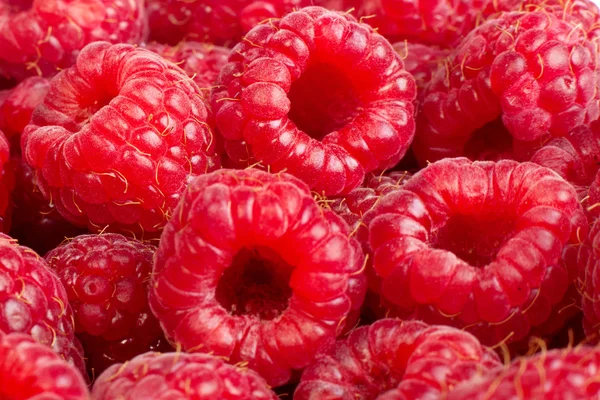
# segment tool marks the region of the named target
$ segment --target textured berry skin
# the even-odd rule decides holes
[[[522,398],[527,399],[546,399],[550,400],[569,399],[597,399],[600,395],[600,385],[598,381],[598,371],[600,367],[600,349],[587,346],[578,346],[576,347],[546,351],[531,357],[515,359],[509,366],[496,369],[462,384],[453,391],[449,393],[448,400],[460,400],[464,399],[483,400],[498,400]]]
[[[88,368],[98,374],[115,362],[124,362],[135,356],[157,348],[165,340],[158,322],[149,309],[147,298],[147,291],[156,247],[116,234],[103,234],[101,235],[83,235],[76,237],[51,251],[45,257],[50,267],[56,271],[65,287],[75,318],[75,329],[82,342],[88,361]]]
[[[595,337],[596,342],[600,336],[600,222],[597,220],[592,226],[588,236],[583,245],[579,247],[578,251],[577,264],[579,268],[579,278],[577,282],[580,293],[582,293],[582,298],[581,302],[584,315],[583,324],[585,332],[589,337]]]
[[[150,39],[162,43],[175,44],[184,39],[193,40],[231,47],[241,39],[243,35],[259,23],[266,20],[279,18],[289,12],[313,4],[308,0],[262,0],[258,1],[246,0],[230,0],[220,1],[216,0],[192,1],[168,0],[147,0],[147,11],[150,27]]]
[[[294,395],[294,400],[327,399],[351,400],[358,399],[409,399],[442,398],[458,384],[502,365],[497,356],[492,350],[482,346],[476,338],[469,333],[445,326],[431,326],[419,321],[403,321],[395,319],[382,319],[369,326],[364,326],[352,331],[347,338],[336,343],[335,347],[329,354],[319,357],[316,362],[305,370]]]
[[[582,27],[555,15],[550,10],[542,9],[531,12],[508,12],[484,23],[470,33],[450,55],[434,75],[424,94],[423,111],[425,120],[417,134],[415,150],[421,163],[464,154],[464,147],[476,130],[500,118],[517,146],[539,146],[552,137],[567,136],[574,127],[590,123],[600,117],[598,59],[597,48]]]
[[[10,229],[11,221],[11,214],[12,210],[11,195],[15,185],[14,179],[14,174],[9,163],[10,151],[9,143],[1,130],[0,131],[0,232],[6,232]]]
[[[20,80],[32,75],[51,76],[61,69],[67,68],[73,64],[79,51],[89,43],[100,40],[115,43],[139,43],[146,34],[146,25],[142,0],[117,1],[113,0],[91,0],[87,1],[67,0],[35,0],[23,1],[1,0],[0,5],[0,74]]]
[[[127,45],[111,45],[105,42],[96,42],[82,49],[75,66],[63,71],[52,80],[50,90],[43,103],[34,110],[31,123],[24,131],[21,143],[25,160],[36,170],[40,191],[54,204],[65,219],[78,226],[88,226],[91,231],[99,231],[108,226],[111,230],[141,234],[158,232],[164,226],[186,185],[196,176],[218,167],[219,161],[211,128],[211,114],[195,83],[179,68],[150,51]]]
[[[48,267],[44,260],[31,250],[16,244],[14,240],[4,234],[0,234],[0,295],[0,330],[6,333],[17,332],[31,335],[37,342],[48,346],[62,357],[80,368],[83,362],[78,343],[74,343],[74,337],[73,314],[64,288],[57,276]]]
[[[85,400],[89,399],[88,389],[80,373],[72,366],[67,363],[47,346],[37,343],[29,336],[17,333],[6,334],[0,331],[0,398],[14,400]]]
[[[205,97],[210,97],[210,90],[218,76],[221,69],[227,62],[230,51],[230,49],[212,44],[189,41],[185,41],[173,46],[156,43],[150,43],[144,47],[160,55],[164,58],[175,63],[187,73],[196,83]]]
[[[253,371],[242,366],[238,367],[226,363],[220,358],[208,354],[168,353],[147,353],[136,357],[125,364],[114,365],[100,376],[95,383],[92,393],[92,400],[111,400],[115,399],[130,400],[144,399],[149,400],[185,399],[220,400],[277,400],[278,398],[261,377]]]
[[[45,199],[36,184],[36,179],[33,169],[18,155],[11,158],[10,165],[14,173],[15,187],[11,195],[12,205],[10,236],[18,240],[20,244],[28,247],[42,255],[53,249],[63,242],[67,238],[71,238],[86,233],[85,229],[79,228],[66,221],[58,212],[55,206]]]
[[[304,368],[322,351],[332,344],[335,336],[343,330],[348,313],[360,309],[366,288],[363,270],[364,257],[357,241],[350,238],[348,226],[331,211],[321,209],[305,184],[288,174],[273,175],[259,170],[222,170],[199,177],[191,183],[162,235],[152,276],[153,284],[149,298],[151,308],[159,320],[168,338],[186,351],[210,352],[225,357],[232,363],[244,362],[267,380],[271,386],[279,386],[289,381],[292,371]]]
[[[412,74],[415,79],[419,94],[429,82],[433,75],[449,53],[448,50],[435,46],[405,41],[401,41],[393,44],[395,50],[403,60],[406,71]]]
[[[238,147],[246,141],[250,157],[275,171],[285,170],[305,181],[312,190],[329,195],[347,193],[361,183],[366,172],[393,167],[406,152],[414,136],[413,104],[416,94],[415,80],[404,69],[402,61],[388,42],[368,26],[357,22],[353,17],[318,7],[307,7],[299,11],[290,13],[280,20],[258,25],[232,50],[229,61],[222,70],[212,95],[217,127],[226,141],[227,154],[236,161],[246,161]]]
[[[16,136],[18,138],[28,123],[35,108],[42,102],[48,91],[50,85],[48,79],[41,77],[29,77],[20,83],[8,93],[4,101],[0,105],[0,129],[4,131],[9,140]]]
[[[562,252],[570,245],[580,244],[579,238],[587,235],[587,222],[574,189],[551,170],[533,164],[510,161],[490,162],[472,162],[465,158],[441,160],[422,170],[407,181],[401,189],[384,196],[363,219],[369,228],[369,238],[374,270],[382,280],[380,292],[383,301],[391,310],[393,315],[421,319],[429,323],[446,324],[462,328],[474,334],[486,345],[523,340],[531,331],[559,329],[564,318],[552,315],[555,308],[564,307],[563,300],[577,273],[562,262]]]

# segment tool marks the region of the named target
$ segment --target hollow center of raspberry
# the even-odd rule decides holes
[[[298,80],[294,81],[288,94],[291,104],[291,108],[288,115],[298,128],[312,137],[319,140],[329,133],[337,130],[343,127],[353,120],[361,110],[362,103],[352,80],[342,71],[336,67],[325,63],[317,63],[309,66]]]
[[[476,267],[482,267],[492,262],[498,251],[511,235],[514,229],[513,218],[499,214],[497,215],[487,215],[478,217],[462,215],[454,215],[435,233],[431,243],[433,247],[451,252],[464,261]]]
[[[4,0],[3,2],[8,6],[11,12],[15,13],[25,11],[31,9],[33,5],[33,0]]]
[[[101,95],[87,103],[81,105],[78,113],[75,117],[75,120],[79,125],[81,127],[89,123],[90,119],[102,108],[109,104],[113,97],[107,94]]]
[[[218,283],[216,291],[216,300],[233,315],[252,315],[264,320],[272,320],[281,314],[288,306],[292,291],[289,286],[289,282],[293,268],[271,250],[260,248],[254,249],[243,249],[235,256],[232,265],[226,269]]]
[[[513,137],[503,124],[501,118],[496,119],[498,120],[493,121],[474,131],[464,147],[464,154],[469,158],[473,160],[487,160],[496,161],[502,159],[513,159]]]

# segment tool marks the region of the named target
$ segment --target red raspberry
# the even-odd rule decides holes
[[[351,332],[347,339],[337,342],[332,352],[321,357],[303,372],[301,380],[294,395],[294,400],[313,399],[406,399],[443,398],[454,386],[502,365],[493,350],[484,347],[469,333],[445,326],[431,326],[418,321],[402,321],[394,319],[382,319],[369,326],[363,326]]]
[[[116,362],[124,362],[135,356],[157,348],[165,340],[158,322],[148,308],[147,293],[155,247],[117,234],[81,235],[51,251],[45,257],[50,267],[56,271],[65,287],[75,318],[75,329],[81,339],[88,358],[88,368],[97,374]]]
[[[561,318],[552,315],[553,309],[560,307],[571,282],[576,278],[576,271],[571,271],[563,264],[561,254],[568,244],[578,244],[587,231],[587,223],[574,189],[551,170],[533,164],[510,161],[490,162],[474,162],[462,158],[443,160],[430,165],[409,179],[401,189],[384,196],[364,218],[369,228],[369,245],[373,252],[373,267],[382,280],[381,297],[396,315],[423,320],[430,323],[447,324],[469,330],[487,345],[521,340],[545,323],[548,329],[555,330]]]
[[[130,400],[188,399],[219,400],[223,399],[234,400],[277,400],[278,398],[259,375],[243,366],[232,366],[215,356],[203,354],[173,353],[145,353],[122,365],[114,365],[100,376],[95,383],[92,393],[93,400],[111,400],[115,399]]]
[[[16,332],[29,334],[39,343],[49,346],[64,358],[77,366],[82,366],[82,356],[74,339],[73,315],[63,286],[58,278],[48,267],[44,260],[28,248],[19,245],[7,235],[0,234],[0,279],[2,294],[0,301],[0,330],[7,333]]]
[[[195,176],[214,169],[219,162],[210,126],[211,117],[209,108],[199,93],[197,85],[179,68],[150,51],[127,45],[111,45],[105,42],[96,42],[82,49],[75,66],[63,71],[52,80],[50,90],[43,103],[36,108],[30,125],[23,131],[22,142],[24,158],[36,171],[41,191],[67,220],[79,226],[88,225],[91,231],[99,231],[106,227],[128,233],[158,232],[165,224],[183,189]]]
[[[210,95],[210,91],[221,69],[227,62],[230,50],[224,47],[216,46],[212,44],[189,41],[185,41],[173,46],[165,45],[157,43],[150,43],[144,47],[160,55],[164,58],[175,63],[187,73],[196,83],[202,92],[203,96],[208,98]]]
[[[14,180],[14,175],[11,167],[9,163],[10,151],[9,143],[8,142],[2,131],[0,131],[0,232],[7,232],[10,228],[11,223],[10,220],[12,208],[11,195],[15,185]]]
[[[45,254],[63,242],[66,238],[70,238],[86,232],[85,230],[74,226],[68,222],[59,214],[54,205],[49,203],[38,189],[34,172],[28,164],[19,156],[14,156],[10,162],[15,179],[15,188],[12,194],[12,207],[10,236],[18,240],[20,244],[31,248],[39,254]]]
[[[89,399],[88,389],[80,373],[49,348],[36,342],[29,336],[17,333],[5,334],[0,331],[0,398],[14,400],[85,400]]]
[[[147,10],[150,26],[150,39],[160,42],[174,44],[186,39],[223,45],[229,47],[241,40],[243,35],[259,23],[266,20],[280,18],[285,14],[299,8],[312,4],[311,0],[228,0],[224,1],[212,0],[197,1],[165,0],[147,0]]]
[[[364,258],[358,242],[349,238],[348,226],[331,211],[321,209],[305,184],[290,175],[284,174],[273,175],[259,170],[223,170],[199,177],[190,184],[170,223],[166,226],[161,239],[152,276],[153,284],[149,297],[151,307],[171,341],[181,346],[183,350],[209,352],[226,357],[231,363],[243,362],[263,376],[271,386],[279,386],[290,380],[292,371],[304,368],[322,351],[332,344],[337,333],[342,330],[348,312],[360,308],[366,287],[362,270]]]
[[[600,220],[596,220],[591,229],[583,245],[579,247],[577,262],[579,269],[578,289],[582,294],[582,306],[584,314],[583,326],[587,335],[596,339],[597,341],[600,336]]]
[[[449,53],[448,50],[434,46],[404,41],[393,44],[394,49],[401,57],[404,62],[405,70],[412,74],[415,79],[419,92],[428,84],[432,77]]]
[[[79,50],[89,43],[100,40],[109,41],[113,43],[138,43],[145,37],[145,19],[142,0],[119,1],[111,0],[90,0],[86,1],[68,0],[32,0],[26,1],[0,0],[0,74],[21,80],[29,75],[52,76],[59,70],[70,66],[74,63]]]
[[[545,351],[532,357],[515,359],[509,366],[496,369],[463,383],[453,391],[449,393],[448,400],[457,400],[468,399],[477,400],[532,399],[597,399],[600,395],[600,384],[598,380],[598,370],[600,366],[600,349],[587,346],[576,346],[578,347]]]
[[[464,154],[464,146],[476,130],[501,118],[515,143],[523,142],[529,146],[538,146],[551,137],[567,136],[574,127],[596,120],[600,115],[600,94],[597,68],[598,50],[581,26],[562,19],[543,8],[534,12],[513,12],[502,14],[499,18],[487,21],[470,33],[446,60],[445,65],[438,70],[424,93],[423,112],[426,120],[417,135],[417,155],[421,162]]]
[[[317,7],[308,7],[289,14],[282,19],[257,26],[233,49],[228,62],[223,68],[212,97],[218,128],[226,140],[236,142],[247,141],[253,157],[276,171],[285,170],[305,181],[312,189],[330,195],[346,193],[359,185],[367,172],[389,168],[397,163],[406,152],[414,134],[413,101],[415,97],[415,83],[411,75],[404,70],[402,61],[388,42],[366,25],[358,23],[350,16]],[[238,155],[229,151],[230,158]]]
[[[589,188],[587,192],[587,200],[581,202],[586,204],[586,210],[588,213],[588,217],[592,220],[598,218],[600,215],[600,169],[596,175]]]
[[[16,141],[26,127],[30,122],[33,111],[41,103],[48,92],[50,84],[48,79],[40,77],[29,77],[8,92],[4,102],[0,101],[0,127],[6,134],[8,139],[11,139],[17,135]],[[17,142],[17,147],[20,147]]]

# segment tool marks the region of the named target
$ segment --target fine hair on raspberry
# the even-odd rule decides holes
[[[75,225],[88,227],[92,231],[109,230],[138,235],[160,232],[178,201],[180,193],[195,176],[216,169],[220,163],[212,130],[210,108],[201,95],[197,86],[181,69],[150,51],[125,44],[112,45],[105,42],[94,42],[81,51],[74,66],[62,71],[51,81],[49,93],[33,113],[31,123],[26,128],[21,141],[24,158],[36,171],[41,192],[54,203],[63,217]]]
[[[293,371],[303,369],[321,352],[332,344],[337,334],[343,331],[348,313],[360,307],[367,287],[363,272],[364,257],[358,241],[349,238],[349,227],[333,212],[321,209],[306,185],[293,176],[282,173],[276,175],[254,169],[242,170],[221,170],[199,177],[190,184],[162,235],[153,272],[150,305],[170,341],[186,351],[208,352],[224,357],[232,363],[242,362],[259,373],[273,386],[285,384],[291,379]]]
[[[553,315],[576,277],[576,272],[566,266],[562,258],[563,250],[570,244],[579,244],[587,231],[587,222],[574,189],[554,172],[532,163],[518,163],[514,161],[486,162],[473,162],[464,158],[441,160],[430,165],[412,177],[398,190],[383,197],[364,219],[369,228],[369,245],[372,250],[373,268],[381,280],[380,295],[393,315],[456,326],[473,333],[486,345],[524,340],[531,330],[546,323],[554,329]]]
[[[248,163],[260,162],[275,171],[286,171],[306,182],[311,189],[327,195],[346,193],[359,185],[367,172],[393,167],[406,152],[414,135],[413,101],[417,95],[414,78],[405,70],[401,59],[389,42],[367,25],[357,22],[351,15],[327,10],[321,7],[307,7],[276,20],[257,25],[233,48],[228,63],[223,68],[211,97],[217,126],[225,141],[229,156]]]

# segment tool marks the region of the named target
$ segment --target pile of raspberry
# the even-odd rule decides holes
[[[262,399],[329,400],[600,399],[600,10],[593,0],[204,0],[0,0],[0,400],[181,400]]]

